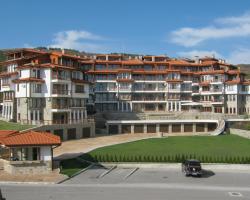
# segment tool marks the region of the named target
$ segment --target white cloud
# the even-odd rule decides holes
[[[236,17],[219,18],[215,20],[215,24],[211,26],[201,27],[203,28],[198,28],[184,27],[174,31],[171,34],[171,40],[172,42],[186,47],[190,47],[195,46],[199,44],[204,41],[212,39],[228,38],[233,37],[243,37],[250,36],[250,14],[244,14],[244,15]]]
[[[220,58],[224,57],[217,52],[213,50],[212,51],[200,50],[191,50],[193,51],[188,51],[178,52],[177,54],[182,57],[185,57],[193,59],[197,56],[200,57],[207,57],[205,56],[212,57]]]
[[[228,62],[234,64],[249,64],[250,62],[250,49],[246,48],[239,48],[241,49],[234,50],[234,51],[230,53],[229,57],[227,59]]]
[[[56,33],[52,44],[48,46],[50,47],[65,48],[71,49],[75,49],[83,51],[95,51],[102,50],[104,47],[101,45],[96,43],[96,41],[99,41],[104,39],[104,38],[98,35],[96,35],[87,31],[83,30],[77,31],[79,30],[66,30],[68,31],[63,31]]]
[[[250,21],[250,12],[248,12],[240,16],[234,17],[236,16],[221,18],[219,18],[215,20],[216,23],[225,24],[240,24],[238,23],[242,24],[249,23]]]

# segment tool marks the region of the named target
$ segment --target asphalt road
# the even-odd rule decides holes
[[[124,200],[137,200],[141,199],[146,200],[157,200],[168,199],[179,200],[183,199],[188,200],[200,200],[205,199],[209,200],[213,199],[215,200],[246,199],[250,199],[250,172],[239,172],[229,171],[225,172],[221,171],[209,171],[207,175],[202,178],[185,177],[179,170],[172,170],[141,169],[137,170],[128,168],[117,168],[110,171],[106,169],[93,168],[61,184],[55,185],[51,184],[47,185],[41,184],[0,184],[3,197],[7,200],[76,200],[80,199],[97,200],[104,200],[119,199]],[[128,176],[133,170],[135,172]]]

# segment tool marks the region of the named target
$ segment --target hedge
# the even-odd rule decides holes
[[[199,160],[203,163],[226,163],[245,164],[249,164],[250,162],[250,157],[230,156],[208,156],[204,155],[202,156],[198,156],[194,154],[187,155],[183,154],[167,155],[163,156],[143,155],[123,155],[103,154],[99,154],[97,155],[93,155],[93,160],[97,162],[153,162],[158,163],[156,162],[162,163],[166,162],[168,163],[172,163],[181,162],[187,159],[195,159]]]

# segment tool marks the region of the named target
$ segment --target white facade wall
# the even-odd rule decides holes
[[[51,147],[52,146],[41,146],[40,149],[40,159],[44,161],[51,161],[52,160]]]
[[[20,76],[21,74],[20,78],[29,78],[30,76],[30,69],[21,69],[20,72]]]

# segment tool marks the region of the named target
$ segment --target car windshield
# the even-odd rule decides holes
[[[200,166],[200,163],[199,162],[195,162],[193,161],[188,163],[190,164],[188,165],[193,166]]]

